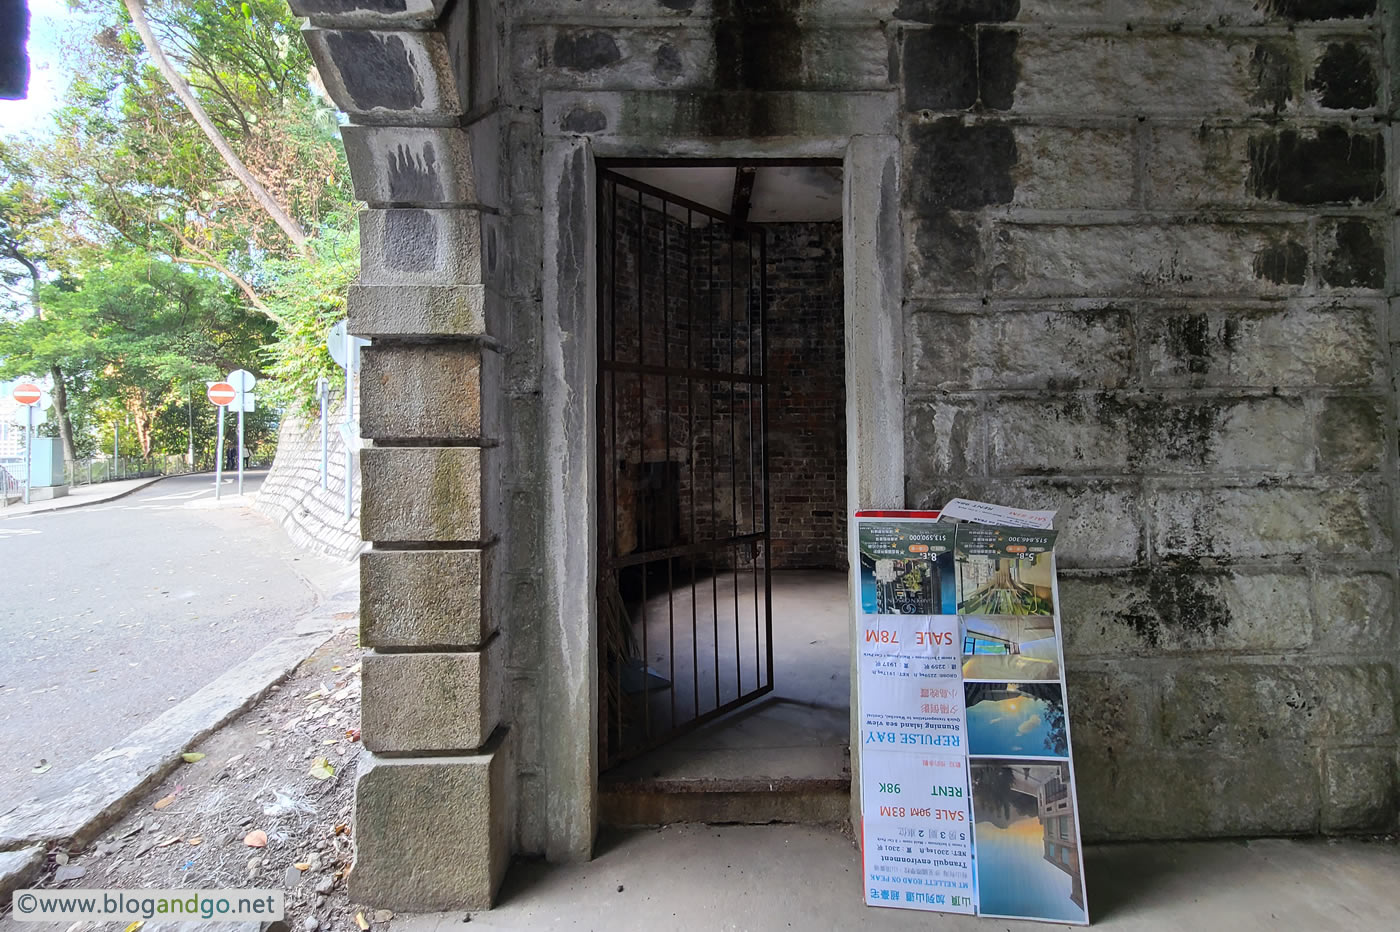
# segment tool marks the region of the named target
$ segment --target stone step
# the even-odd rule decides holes
[[[675,823],[707,823],[752,824],[787,823],[832,825],[847,822],[850,810],[850,777],[783,779],[667,779],[611,781],[604,777],[600,789],[600,819],[603,824],[616,827],[654,826]]]

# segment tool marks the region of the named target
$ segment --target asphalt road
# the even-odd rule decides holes
[[[0,519],[0,813],[185,698],[272,639],[288,633],[346,566],[296,550],[277,526],[235,498],[214,504],[212,476],[168,478],[120,500],[67,510]],[[246,474],[245,493],[255,493],[266,473]]]

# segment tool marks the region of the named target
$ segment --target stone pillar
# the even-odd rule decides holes
[[[362,452],[362,536],[374,546],[361,557],[361,638],[370,651],[363,663],[363,751],[356,788],[351,898],[369,905],[409,910],[489,908],[509,862],[511,831],[512,738],[503,722],[505,649],[491,605],[500,523],[500,327],[496,324],[506,255],[497,210],[497,126],[491,81],[477,87],[482,57],[470,54],[472,43],[491,39],[489,3],[457,2],[444,17],[442,0],[291,0],[294,10],[312,21],[305,34],[325,86],[352,122],[342,130],[357,197],[368,203],[361,215],[361,276],[349,295],[350,332],[373,339],[362,355],[361,432],[371,445]]]

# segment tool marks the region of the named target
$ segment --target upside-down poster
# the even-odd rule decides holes
[[[1087,924],[1077,809],[1063,681],[1053,530],[937,520],[937,512],[856,512],[856,540],[862,614],[859,673],[862,840],[867,905]]]

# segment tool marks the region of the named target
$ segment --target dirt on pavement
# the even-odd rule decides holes
[[[344,882],[352,861],[351,809],[359,746],[360,649],[352,632],[343,632],[329,641],[258,705],[194,748],[175,772],[87,850],[52,850],[44,878],[34,886],[47,889],[256,888],[286,890],[286,923],[297,932],[383,928],[393,915],[351,905]],[[67,927],[67,932],[85,932],[98,924],[86,922]]]

